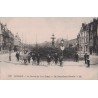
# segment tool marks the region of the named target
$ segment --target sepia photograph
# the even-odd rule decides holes
[[[0,80],[97,80],[98,78],[98,18],[96,17],[0,17]]]

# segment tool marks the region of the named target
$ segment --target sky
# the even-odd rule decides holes
[[[68,40],[76,38],[78,33],[79,33],[82,23],[88,23],[92,21],[94,19],[91,17],[0,17],[0,22],[4,23],[2,24],[7,24],[7,28],[15,35],[17,33],[18,33],[20,37],[23,41],[24,42],[29,44],[33,44],[36,43],[36,39],[38,43],[41,43],[47,41],[51,41],[51,37],[53,33],[54,34],[57,40],[59,38],[68,39]]]

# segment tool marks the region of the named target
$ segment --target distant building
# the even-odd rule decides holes
[[[73,47],[75,48],[77,45],[77,39],[70,39],[72,40],[68,40],[68,47],[72,46]]]

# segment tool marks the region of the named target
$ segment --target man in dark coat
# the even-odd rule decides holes
[[[31,58],[31,54],[29,52],[28,54],[28,63],[30,63]]]
[[[54,58],[55,64],[59,63],[58,62],[58,55],[59,54],[55,53]]]
[[[60,66],[62,66],[63,62],[63,58],[62,54],[59,58]]]
[[[77,52],[75,55],[75,61],[78,62],[79,60],[79,56]]]
[[[31,55],[33,62],[32,60],[32,65],[35,64],[36,60],[36,56],[35,53],[32,53]]]
[[[87,67],[90,67],[90,58],[88,53],[87,56]]]
[[[51,57],[48,53],[47,60],[47,62],[50,66],[51,58]]]
[[[17,51],[16,55],[17,61],[19,61],[20,53]]]
[[[86,52],[84,56],[85,64],[87,64],[87,54]]]
[[[40,63],[40,56],[38,52],[36,59],[37,59],[37,65],[41,64]]]

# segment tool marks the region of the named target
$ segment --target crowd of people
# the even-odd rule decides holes
[[[16,53],[16,57],[17,61],[21,61],[22,60],[24,64],[27,64],[32,63],[32,65],[35,64],[36,65],[40,65],[40,64],[43,60],[47,62],[48,65],[52,64],[50,63],[55,63],[57,65],[58,63],[61,67],[63,64],[63,56],[62,55],[58,55],[58,53],[54,53],[53,55],[49,54],[48,53],[44,59],[43,59],[42,55],[39,54],[41,53],[35,53],[31,51],[29,53],[26,49],[23,53],[20,53],[18,50]]]
[[[32,63],[32,65],[41,65],[39,64],[43,61],[46,61],[49,66],[52,62],[53,63],[56,65],[59,64],[61,67],[63,64],[63,59],[64,59],[62,54],[60,55],[57,54],[59,53],[54,53],[53,55],[49,54],[48,53],[44,59],[43,59],[42,55],[39,54],[41,53],[35,53],[31,51],[29,53],[26,49],[22,54],[18,51],[17,50],[16,55],[17,61],[23,61],[23,62],[25,65],[28,64]],[[90,63],[89,56],[86,52],[84,56],[85,65],[86,63],[88,68],[89,66],[90,68]],[[75,62],[79,62],[79,56],[77,52],[74,56],[74,60]]]

